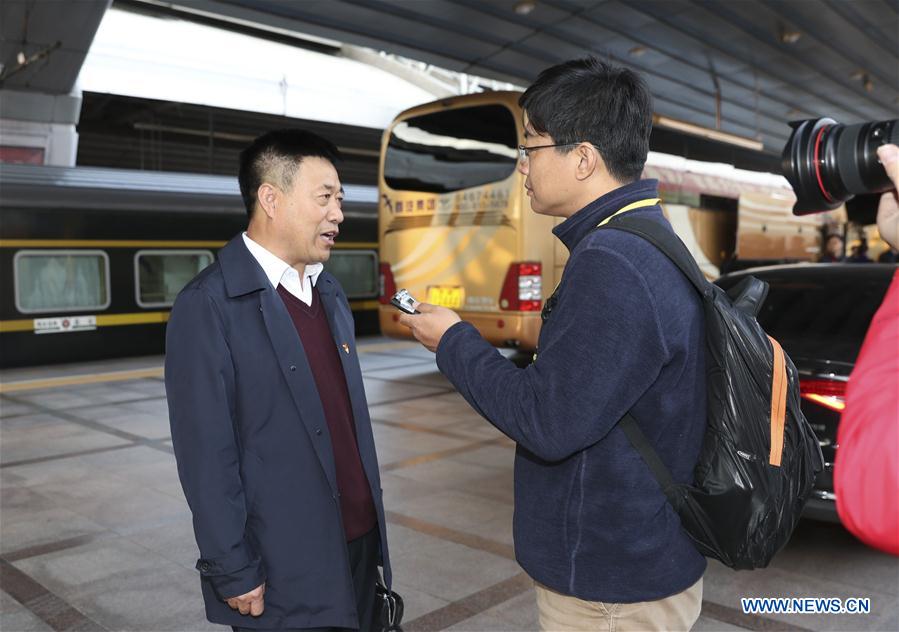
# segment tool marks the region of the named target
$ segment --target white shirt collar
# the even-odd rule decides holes
[[[324,268],[322,263],[306,264],[303,277],[311,282],[300,284],[299,274],[295,269],[262,246],[254,241],[244,232],[242,236],[246,247],[263,269],[269,281],[276,290],[280,283],[292,294],[308,305],[311,305],[312,290]]]

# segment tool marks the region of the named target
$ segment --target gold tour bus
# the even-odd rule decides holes
[[[532,212],[524,190],[524,176],[517,172],[518,145],[524,143],[522,112],[518,105],[519,91],[474,94],[449,98],[412,108],[399,114],[383,135],[379,171],[379,186],[380,328],[386,336],[409,338],[409,330],[397,323],[399,313],[388,301],[397,290],[405,288],[418,300],[453,308],[495,346],[534,350],[540,332],[542,303],[559,281],[569,252],[550,232],[562,220]],[[819,254],[823,221],[837,221],[834,214],[796,217],[790,213],[795,196],[783,177],[651,152],[643,177],[658,178],[665,213],[708,277],[717,278],[721,266],[812,260]]]

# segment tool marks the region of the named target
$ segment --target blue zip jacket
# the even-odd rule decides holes
[[[679,520],[650,471],[616,423],[629,409],[677,482],[691,482],[706,425],[704,358],[704,323],[699,295],[677,268],[659,250],[638,236],[612,229],[593,230],[598,223],[634,201],[657,197],[657,180],[642,180],[619,188],[599,198],[558,225],[553,231],[571,252],[557,291],[558,302],[541,330],[537,360],[522,370],[503,357],[468,322],[457,323],[442,336],[437,352],[437,365],[468,402],[498,429],[516,442],[514,538],[517,561],[534,580],[556,591],[590,601],[629,603],[660,599],[687,589],[701,577],[707,564],[682,529]],[[627,211],[670,227],[659,205]]]

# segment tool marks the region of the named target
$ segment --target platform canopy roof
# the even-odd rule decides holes
[[[899,106],[899,2],[893,0],[225,0],[129,0],[120,4],[178,12],[278,34],[305,34],[384,51],[466,73],[527,85],[545,66],[589,54],[626,64],[644,73],[654,95],[657,115],[761,141],[766,151],[779,152],[790,132],[786,121],[827,115],[844,123],[896,118]],[[39,46],[62,42],[61,51],[4,80],[4,87],[64,92],[78,76],[70,71],[96,29],[89,6],[102,12],[106,1],[40,2],[5,0],[2,4],[2,61],[5,73],[15,66],[25,10],[32,11],[28,37]]]
[[[766,150],[778,152],[790,134],[786,121],[823,115],[845,122],[895,118],[899,108],[899,3],[893,0],[495,0],[178,0],[167,4],[239,21],[304,33],[383,50],[455,70],[527,85],[544,67],[588,53],[624,63],[644,73],[653,92],[656,113],[707,128],[719,128],[726,132],[763,141]]]

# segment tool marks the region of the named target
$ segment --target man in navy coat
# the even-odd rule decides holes
[[[165,374],[173,442],[180,479],[193,515],[194,530],[201,557],[197,562],[208,620],[240,628],[274,630],[345,628],[371,630],[378,564],[382,565],[389,586],[390,576],[384,515],[376,454],[355,344],[353,320],[346,296],[335,278],[323,270],[339,232],[343,192],[334,164],[339,154],[331,142],[302,130],[280,130],[260,136],[241,155],[239,183],[249,218],[248,230],[230,241],[219,253],[218,260],[193,279],[177,297],[168,326]]]

